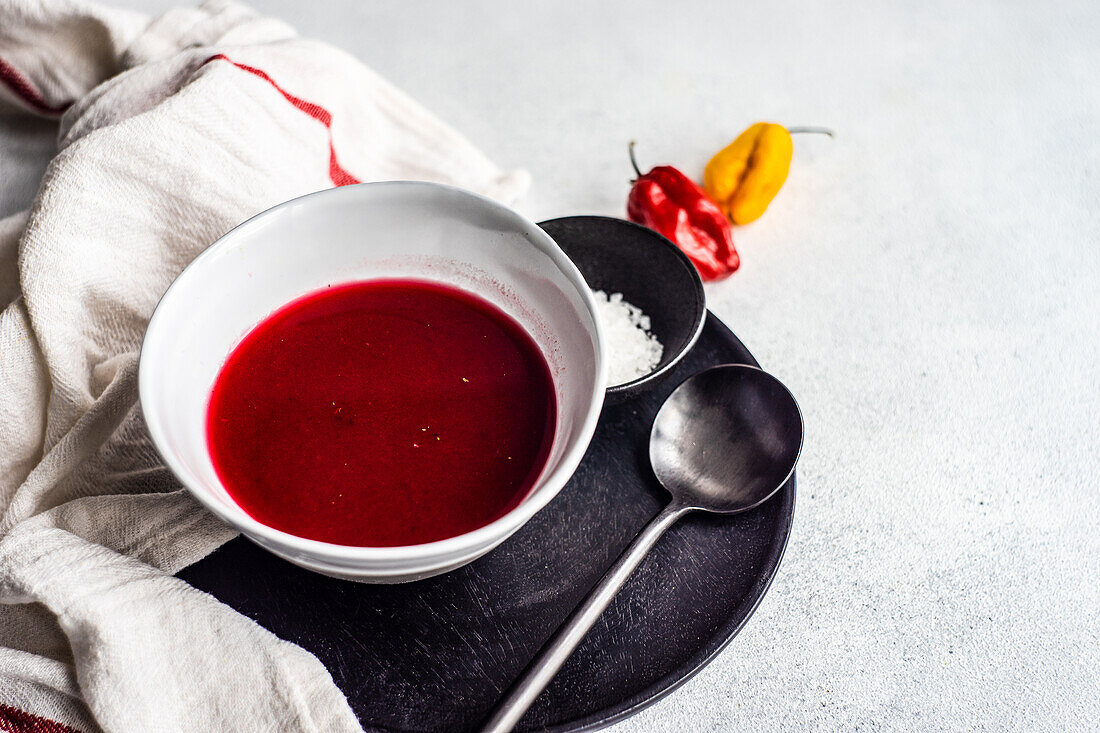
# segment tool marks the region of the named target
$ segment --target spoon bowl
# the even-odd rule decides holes
[[[728,514],[746,511],[764,502],[785,484],[794,470],[802,445],[803,421],[794,397],[778,379],[757,368],[745,365],[721,365],[698,373],[677,387],[662,406],[654,422],[650,440],[650,457],[656,477],[677,502],[690,508]]]

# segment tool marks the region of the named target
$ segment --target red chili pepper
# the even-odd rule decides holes
[[[627,201],[627,212],[629,219],[655,230],[675,243],[694,263],[703,280],[716,280],[727,276],[739,268],[740,260],[733,241],[731,228],[725,215],[700,187],[683,173],[671,166],[658,166],[643,175],[637,165],[634,155],[634,143],[630,142],[630,160],[638,177],[634,182]]]

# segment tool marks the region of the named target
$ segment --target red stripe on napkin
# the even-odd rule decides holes
[[[207,59],[204,64],[217,60],[223,60],[268,82],[289,102],[294,106],[320,122],[325,126],[329,134],[329,174],[334,185],[339,186],[362,182],[346,171],[338,162],[333,143],[331,131],[331,125],[332,115],[324,107],[290,94],[280,87],[267,73],[260,69],[235,62],[223,54],[217,54]]]
[[[0,703],[0,730],[9,733],[80,733],[76,729],[49,719],[40,717]]]
[[[69,105],[52,106],[47,103],[36,88],[16,69],[7,63],[4,59],[0,58],[0,81],[7,87],[21,100],[35,110],[43,114],[54,115],[61,114]]]

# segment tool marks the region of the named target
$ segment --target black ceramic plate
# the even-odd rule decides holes
[[[178,574],[280,636],[312,652],[328,668],[367,731],[460,731],[473,729],[554,630],[666,500],[648,465],[648,433],[656,411],[670,391],[686,377],[716,363],[757,363],[735,336],[711,314],[699,341],[668,380],[640,398],[604,409],[588,455],[563,491],[514,536],[486,556],[449,574],[405,585],[369,585],[327,578],[288,564],[240,537]],[[720,518],[688,515],[664,536],[521,723],[518,730],[570,731],[598,728],[622,718],[659,699],[699,670],[736,635],[766,592],[782,557],[793,517],[795,483],[793,479],[764,505],[742,515]]]

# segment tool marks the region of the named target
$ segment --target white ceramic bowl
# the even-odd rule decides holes
[[[142,349],[139,380],[142,409],[151,437],[170,469],[203,505],[260,545],[297,565],[334,576],[374,582],[402,582],[426,577],[459,567],[498,546],[552,499],[574,471],[589,444],[603,402],[606,372],[594,302],[583,277],[548,235],[535,224],[490,199],[447,186],[416,182],[385,182],[342,187],[311,194],[274,207],[238,226],[197,257],[167,290],[151,318]],[[404,277],[448,283],[483,297],[515,318],[536,341],[551,367],[558,405],[558,420],[547,465],[527,497],[505,516],[472,532],[439,541],[406,547],[350,547],[297,537],[256,522],[234,502],[218,478],[208,451],[204,420],[212,385],[226,358],[249,330],[289,300],[335,283]]]

